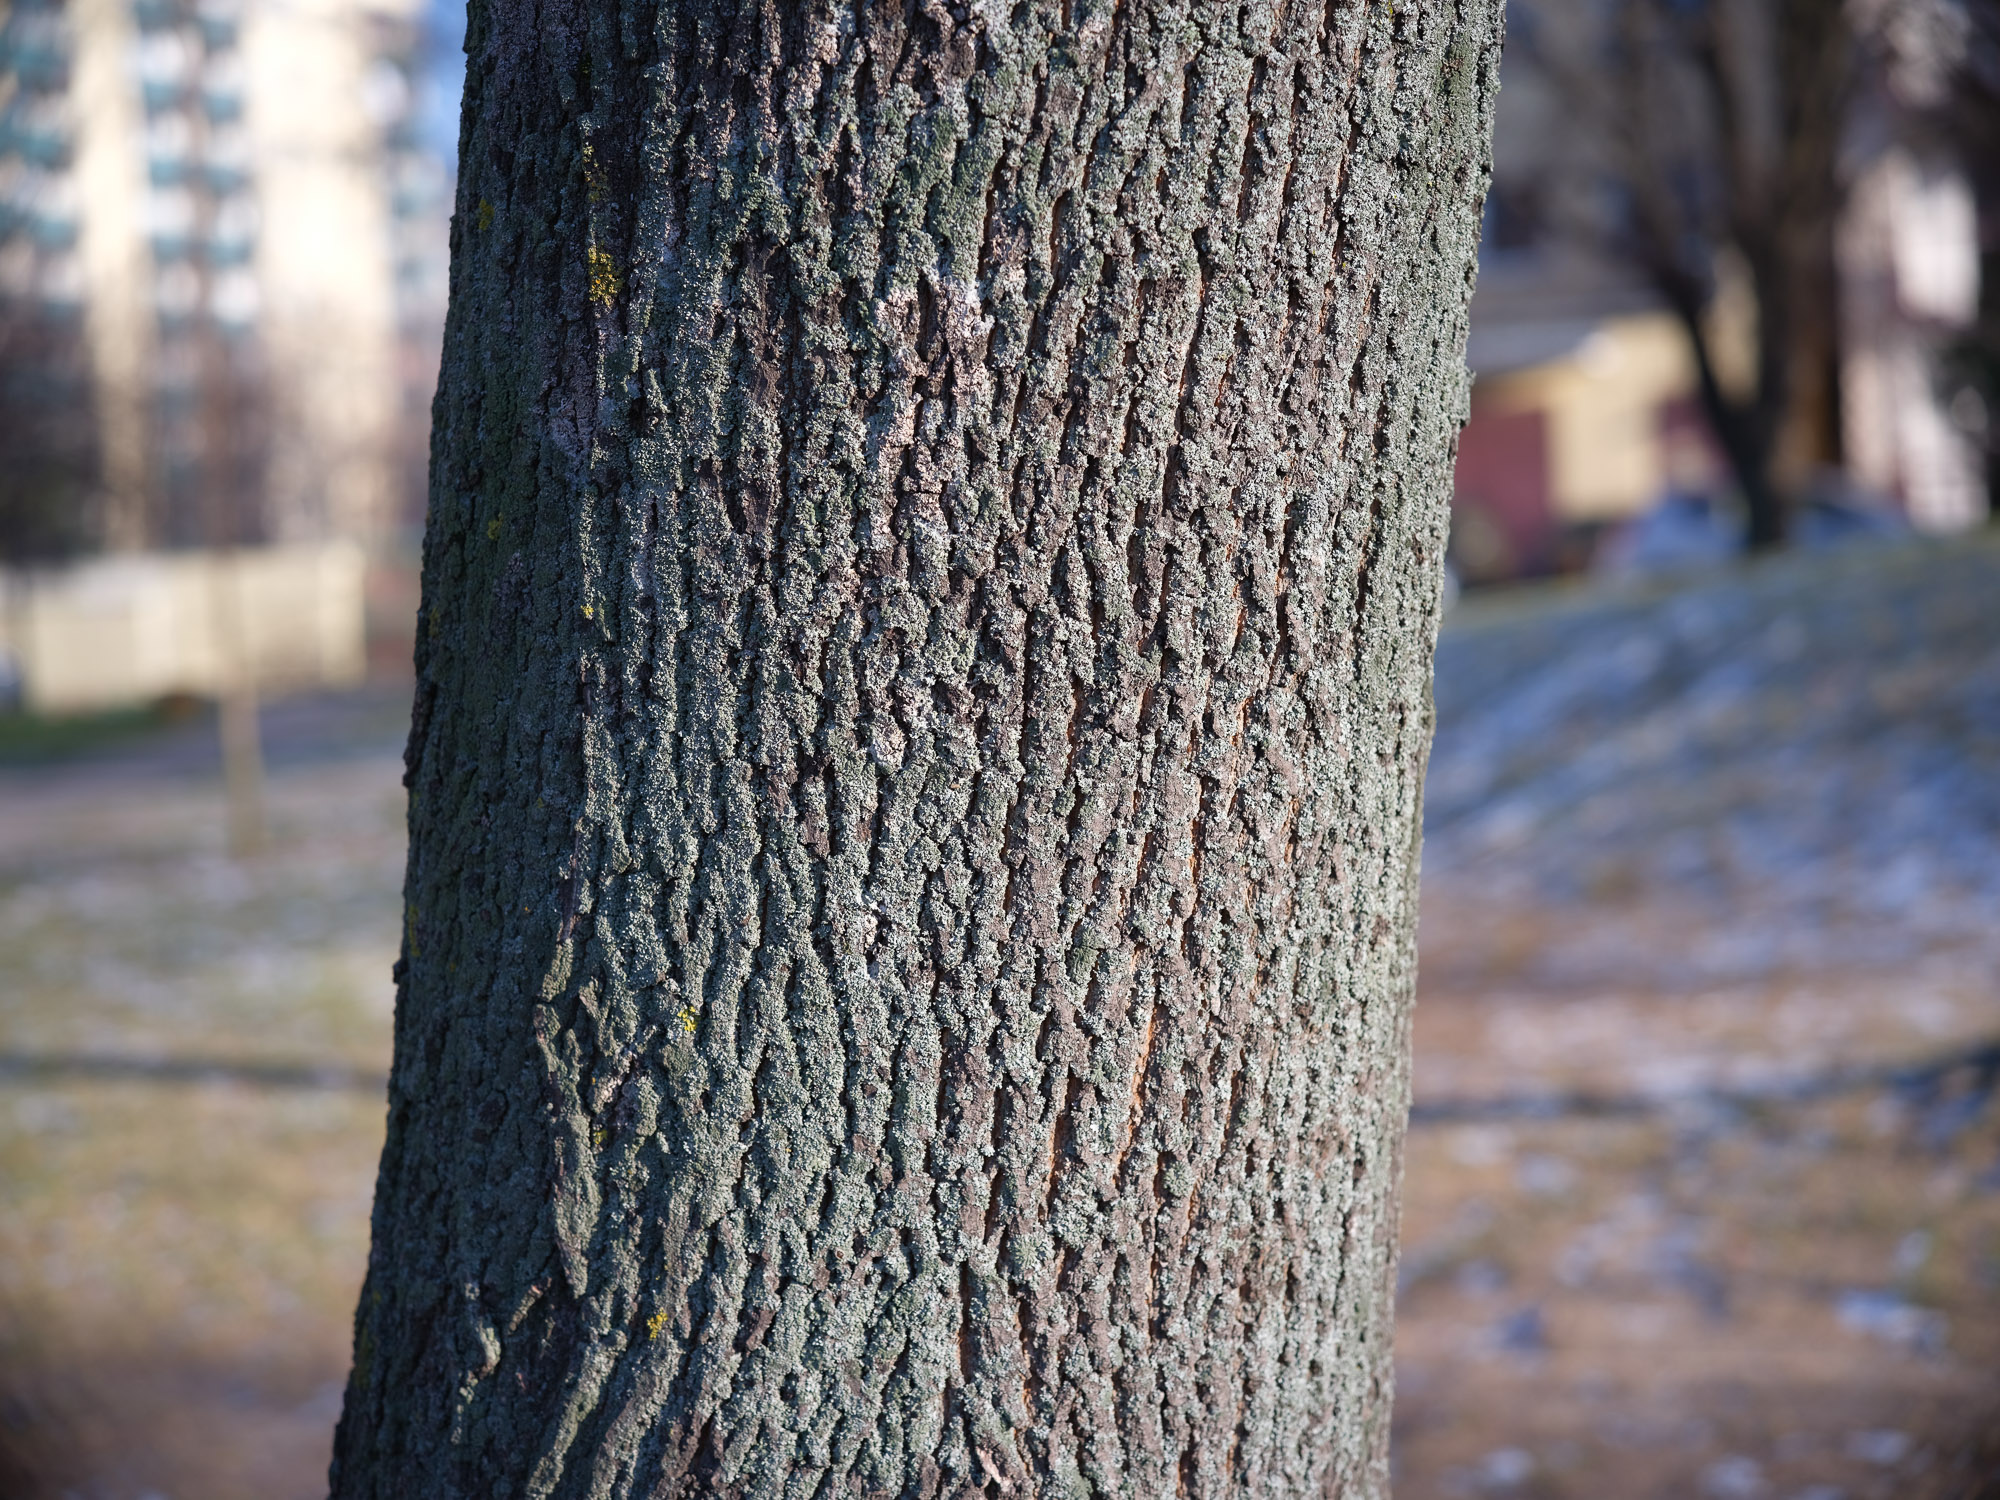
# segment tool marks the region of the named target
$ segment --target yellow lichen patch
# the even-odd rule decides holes
[[[480,232],[485,232],[491,228],[496,218],[496,209],[490,201],[482,199],[478,205],[477,216],[477,227]]]
[[[497,540],[503,527],[504,518],[496,517],[487,524],[486,535],[489,540]]]
[[[691,1035],[696,1029],[698,1017],[696,1011],[690,1007],[683,1007],[679,1014],[678,1019],[684,1032]]]
[[[602,1150],[609,1138],[609,1131],[604,1126],[597,1126],[592,1129],[591,1138],[593,1150]]]
[[[649,1340],[657,1338],[667,1325],[670,1320],[668,1311],[664,1308],[660,1308],[653,1313],[645,1325],[646,1335]]]
[[[610,255],[599,247],[591,247],[587,253],[588,277],[588,289],[591,300],[602,305],[608,305],[616,299],[622,288],[622,279]]]

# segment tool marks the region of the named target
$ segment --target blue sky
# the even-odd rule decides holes
[[[448,162],[455,161],[459,126],[459,109],[464,77],[463,45],[466,21],[465,0],[427,0],[424,25],[425,33],[417,83],[416,129],[425,146]]]

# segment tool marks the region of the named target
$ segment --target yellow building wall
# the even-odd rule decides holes
[[[1568,357],[1532,368],[1481,380],[1479,400],[1499,412],[1542,411],[1546,420],[1551,508],[1559,523],[1617,521],[1645,510],[1665,486],[1667,468],[1658,419],[1662,405],[1692,397],[1696,389],[1695,369],[1682,328],[1670,314],[1658,313],[1607,319]]]

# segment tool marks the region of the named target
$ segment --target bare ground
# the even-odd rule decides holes
[[[1401,1496],[1848,1497],[2000,1495],[2000,930],[2000,548],[1989,539],[1882,554],[1796,559],[1642,594],[1542,593],[1471,605],[1446,632],[1427,828],[1415,1122],[1408,1151],[1399,1359],[1398,1489]]]
[[[88,1500],[304,1500],[321,1494],[347,1356],[349,1318],[366,1254],[370,1192],[381,1135],[402,850],[400,739],[407,689],[385,688],[347,698],[281,705],[269,714],[271,847],[247,863],[227,858],[210,738],[197,726],[95,762],[0,772],[0,1495]]]

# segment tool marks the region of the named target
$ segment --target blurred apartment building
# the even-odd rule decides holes
[[[1580,127],[1565,105],[1531,73],[1511,65],[1500,98],[1494,169],[1467,353],[1475,382],[1470,422],[1462,431],[1455,486],[1452,553],[1461,573],[1471,579],[1498,579],[1584,567],[1603,536],[1674,495],[1727,495],[1733,482],[1701,409],[1694,358],[1684,329],[1639,273],[1562,232],[1559,198],[1576,187],[1555,165]],[[1923,155],[1865,128],[1850,161],[1846,199],[1835,236],[1840,471],[1817,481],[1830,492],[1923,531],[1954,531],[1981,522],[1989,506],[1979,434],[1988,415],[1940,380],[1941,353],[1979,315],[1981,231],[1971,187],[1947,154]],[[1747,279],[1722,263],[1707,324],[1717,372],[1726,387],[1747,387],[1755,358],[1753,297]]]
[[[418,141],[411,109],[423,40],[420,0],[6,0],[0,38],[0,453],[11,560],[102,550],[347,539],[375,546],[420,520],[422,451],[444,299],[449,167]]]

